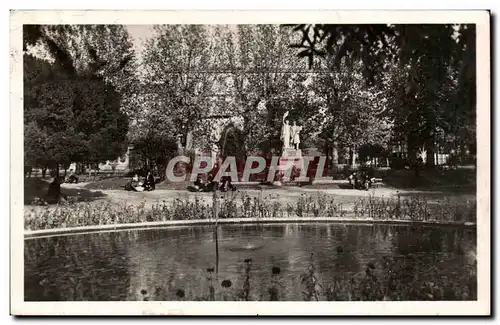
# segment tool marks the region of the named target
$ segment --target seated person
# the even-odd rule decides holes
[[[197,175],[197,177],[193,185],[188,186],[188,190],[192,192],[197,192],[204,191],[205,185],[204,183],[201,175]]]
[[[355,182],[356,172],[352,172],[354,173],[350,174],[348,178],[349,182],[349,184],[353,187],[351,188],[355,188],[355,184],[356,186]]]
[[[152,171],[151,173],[150,171],[149,178],[148,180],[151,185],[152,190],[155,190],[155,178]]]
[[[126,184],[125,186],[125,190],[130,191],[136,191],[140,192],[144,190],[143,184],[144,183],[140,182],[139,177],[137,174],[135,174],[131,181]]]
[[[145,189],[142,182],[139,182],[139,185],[135,187],[135,191],[140,192],[144,191]]]
[[[348,177],[349,183],[352,187],[354,189],[359,189],[363,187],[364,182],[366,178],[366,173],[365,173],[362,171],[355,171]]]
[[[214,175],[210,173],[207,178],[207,183],[205,186],[204,191],[207,192],[212,192],[217,190],[218,184],[214,179]]]
[[[78,182],[78,177],[77,177],[74,174],[70,175],[70,176],[66,178],[65,182],[68,183],[73,183],[77,184]]]
[[[219,188],[219,190],[223,192],[228,191],[230,190],[235,191],[236,189],[234,185],[232,185],[230,176],[223,176],[221,179],[221,184]]]
[[[132,185],[132,181],[130,181],[126,183],[125,188],[126,191],[135,191],[135,187]]]
[[[349,183],[352,187],[354,189],[359,189],[363,181],[363,173],[360,171],[355,171],[348,177]]]
[[[138,174],[135,174],[133,178],[132,179],[133,185],[137,185],[138,181],[139,183],[139,178]]]
[[[194,187],[195,186],[199,188],[203,187],[204,183],[201,175],[197,175],[197,177],[194,183]]]
[[[145,181],[143,186],[146,191],[153,191],[155,188],[155,182],[153,174],[149,171],[147,174]]]
[[[360,189],[364,189],[368,190],[371,182],[367,172],[359,172],[357,173],[356,182],[356,188]]]

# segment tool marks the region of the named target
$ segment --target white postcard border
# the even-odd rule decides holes
[[[107,10],[103,11],[79,10],[64,11],[40,10],[36,11],[11,11],[10,42],[10,108],[11,112],[10,185],[11,204],[10,208],[11,298],[11,314],[18,315],[257,315],[486,315],[490,315],[490,253],[491,249],[490,236],[490,174],[490,121],[491,117],[490,66],[490,19],[488,11],[401,11],[391,10],[361,11],[357,10],[343,11],[185,11],[171,10],[157,11],[149,10],[141,11]],[[477,32],[477,160],[477,223],[478,301],[438,302],[195,302],[168,301],[164,302],[24,302],[24,269],[23,172],[23,91],[22,24],[236,24],[261,24],[265,23],[416,23],[475,23]]]

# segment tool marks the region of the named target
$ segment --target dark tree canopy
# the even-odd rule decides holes
[[[311,69],[317,67],[315,57],[326,59],[330,64],[331,69],[341,72],[343,62],[350,64],[361,61],[363,73],[367,85],[377,85],[383,87],[388,100],[388,113],[392,118],[395,140],[407,142],[411,158],[416,157],[417,148],[424,147],[428,152],[428,156],[432,157],[436,144],[445,138],[442,134],[453,134],[455,145],[458,151],[465,149],[475,151],[475,113],[476,109],[475,32],[475,25],[428,24],[388,25],[323,25],[293,25],[293,30],[301,34],[301,40],[290,47],[299,48],[298,57],[307,57]],[[427,164],[434,164],[433,160],[429,159]]]
[[[38,58],[26,53],[24,57],[24,111],[25,133],[25,154],[26,164],[43,167],[67,166],[72,162],[97,163],[115,159],[124,153],[126,146],[126,137],[128,129],[128,117],[121,109],[123,96],[112,83],[103,66],[108,66],[112,63],[99,58],[95,49],[90,45],[86,48],[89,59],[82,59],[82,52],[74,52],[70,44],[82,39],[78,36],[87,30],[82,27],[60,25],[54,26],[39,26],[29,25],[24,27],[24,47],[41,46],[46,49],[48,57],[44,59]]]

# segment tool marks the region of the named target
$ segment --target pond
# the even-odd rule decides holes
[[[283,224],[235,225],[228,224],[220,225],[218,232],[219,250],[218,275],[206,269],[217,267],[213,226],[196,226],[84,234],[25,240],[25,286],[24,293],[26,301],[55,301],[78,300],[92,301],[155,300],[233,300],[243,296],[250,300],[269,300],[272,287],[276,288],[274,299],[289,301],[302,301],[308,291],[317,291],[319,300],[327,300],[327,291],[343,291],[334,300],[357,300],[345,287],[354,283],[363,283],[369,272],[377,274],[376,282],[388,286],[389,274],[396,274],[394,265],[405,265],[397,270],[407,270],[407,274],[397,273],[398,284],[393,284],[396,294],[389,299],[422,299],[421,295],[398,296],[406,286],[440,285],[445,288],[437,298],[435,293],[427,294],[431,299],[476,299],[475,253],[476,249],[476,228],[399,225],[377,225],[321,223],[288,223]],[[307,286],[307,274],[313,274],[317,281],[313,289]],[[222,280],[230,280],[232,286],[226,287],[221,287]],[[448,293],[452,288],[460,294]],[[367,264],[373,271],[367,270]]]

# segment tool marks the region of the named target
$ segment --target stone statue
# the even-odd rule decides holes
[[[300,142],[300,131],[302,130],[302,126],[300,126],[296,125],[296,122],[294,120],[293,125],[291,128],[291,137],[290,141],[293,145],[296,150],[300,149],[299,148]]]
[[[177,155],[179,155],[179,156],[184,154],[184,149],[181,141],[182,135],[177,135],[177,143],[176,141],[177,149]]]
[[[284,114],[283,119],[281,135],[281,139],[283,142],[283,149],[285,150],[289,148],[290,148],[290,126],[288,120],[285,118],[288,116],[289,112],[288,111]]]

